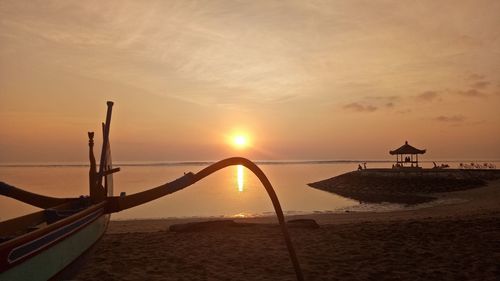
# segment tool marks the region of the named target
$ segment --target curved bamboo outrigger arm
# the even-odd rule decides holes
[[[69,202],[78,198],[59,198],[51,197],[30,192],[26,191],[3,182],[0,182],[0,195],[12,198],[30,205],[41,208],[46,209],[44,208],[49,208]]]
[[[222,160],[207,167],[195,174],[191,173],[187,173],[182,177],[174,181],[155,188],[127,196],[113,197],[108,197],[108,202],[107,211],[110,213],[116,212],[137,206],[156,199],[177,191],[189,186],[217,171],[228,166],[239,165],[243,165],[254,173],[260,180],[267,192],[271,200],[277,216],[285,241],[295,272],[298,281],[304,280],[300,265],[287,228],[282,209],[277,196],[270,182],[261,169],[251,161],[245,158],[239,157],[234,157]]]

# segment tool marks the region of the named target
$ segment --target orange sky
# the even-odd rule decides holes
[[[0,1],[0,163],[86,162],[87,130],[99,131],[104,116],[106,99],[115,101],[111,138],[115,161],[155,161],[214,160],[238,154],[256,159],[391,159],[387,151],[398,147],[407,140],[416,147],[428,149],[427,159],[500,159],[500,6],[500,1],[360,1],[103,1]],[[227,136],[237,131],[246,132],[251,138],[252,148],[236,151],[226,143]]]

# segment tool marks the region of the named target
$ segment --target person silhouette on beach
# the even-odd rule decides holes
[[[362,170],[363,169],[361,165],[362,164],[358,164],[358,171]]]

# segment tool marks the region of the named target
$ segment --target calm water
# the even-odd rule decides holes
[[[241,166],[235,166],[226,168],[183,190],[143,205],[113,215],[112,219],[129,219],[202,216],[258,216],[274,213],[271,202],[259,181],[249,170]],[[331,211],[359,204],[354,201],[308,187],[307,183],[333,176],[354,169],[357,165],[349,164],[269,164],[260,166],[269,178],[275,188],[284,210],[289,213],[299,212]],[[55,167],[0,167],[0,180],[32,192],[58,197],[72,197],[88,193],[88,168],[83,166],[57,166]],[[116,195],[123,191],[130,194],[163,184],[181,176],[188,171],[197,172],[207,165],[189,166],[185,164],[175,166],[122,166],[121,171],[114,176],[114,189]],[[0,221],[38,210],[37,208],[0,196]]]
[[[112,219],[128,219],[182,217],[200,217],[223,216],[227,217],[244,216],[258,216],[274,214],[271,202],[257,178],[246,167],[234,166],[222,170],[183,190],[143,205],[112,215]],[[359,202],[308,187],[308,183],[332,177],[357,168],[357,163],[324,163],[322,164],[268,164],[260,166],[269,178],[275,189],[285,212],[289,214],[298,213],[331,212],[352,208],[362,210],[367,206],[359,206]],[[84,166],[8,167],[0,167],[0,180],[32,192],[58,197],[74,197],[88,193],[88,168]],[[181,176],[188,171],[197,172],[207,165],[121,166],[121,171],[114,176],[115,195],[123,192],[130,194],[157,186]],[[32,212],[39,209],[11,199],[0,196],[0,220],[4,220]],[[389,167],[391,163],[368,163],[369,167]]]

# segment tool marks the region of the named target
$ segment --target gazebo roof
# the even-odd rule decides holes
[[[391,150],[389,153],[392,155],[399,154],[423,154],[427,151],[425,149],[423,150],[418,149],[410,145],[409,145],[407,141],[405,141],[405,144],[399,148],[395,150]]]

